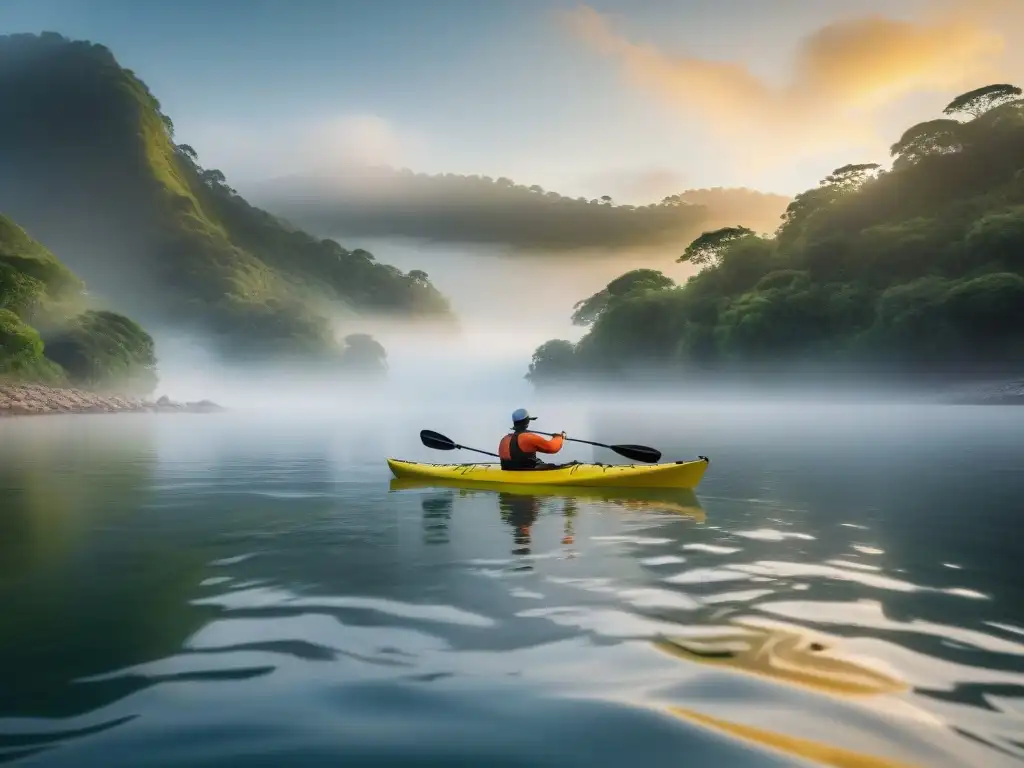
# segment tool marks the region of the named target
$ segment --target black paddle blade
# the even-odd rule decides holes
[[[650,447],[639,445],[614,445],[608,447],[621,456],[637,461],[647,463],[655,463],[659,461],[662,455],[660,451]]]
[[[427,447],[439,450],[453,450],[457,447],[456,443],[447,437],[439,433],[429,430],[421,430],[420,435],[421,442]]]

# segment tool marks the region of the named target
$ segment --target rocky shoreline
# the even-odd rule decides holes
[[[34,384],[0,383],[0,418],[7,417],[59,414],[116,413],[209,413],[225,411],[223,407],[207,400],[183,403],[172,401],[165,396],[155,400],[151,400],[112,395],[103,395],[79,389],[57,388]]]

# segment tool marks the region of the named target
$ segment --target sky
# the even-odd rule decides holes
[[[422,171],[505,176],[573,196],[610,194],[617,202],[646,203],[688,188],[737,185],[790,195],[813,186],[833,169],[850,162],[887,162],[889,146],[913,123],[937,117],[953,95],[992,82],[1024,83],[1024,0],[563,0],[1,0],[0,33],[51,31],[104,44],[148,85],[176,125],[176,140],[194,146],[204,167],[218,167],[243,192],[247,182],[357,162],[384,163]]]

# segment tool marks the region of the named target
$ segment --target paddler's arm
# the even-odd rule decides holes
[[[523,434],[520,438],[520,447],[525,451],[533,451],[551,454],[559,452],[562,448],[564,443],[564,433],[555,436],[549,439],[537,434],[528,432]]]

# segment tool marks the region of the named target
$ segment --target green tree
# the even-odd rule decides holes
[[[1022,88],[1009,84],[993,84],[976,89],[960,95],[954,99],[944,108],[943,113],[949,115],[960,113],[964,113],[976,118],[996,107],[1017,99],[1022,95]]]
[[[525,378],[536,386],[543,386],[561,382],[571,378],[575,372],[575,352],[574,345],[566,340],[551,340],[539,346],[534,352]]]
[[[30,365],[42,356],[43,343],[36,331],[23,323],[17,315],[8,309],[0,309],[0,371],[6,373],[18,371]]]
[[[79,316],[66,327],[46,338],[45,355],[64,369],[73,383],[96,389],[116,391],[136,395],[146,395],[154,390],[157,383],[155,350],[153,340],[137,323],[116,313],[90,310]]]
[[[881,167],[878,163],[867,163],[865,164],[850,164],[836,169],[823,180],[822,184],[834,187],[837,191],[846,192],[856,191],[867,181],[874,176]]]
[[[744,294],[733,301],[722,312],[715,331],[719,354],[724,358],[756,362],[784,360],[793,361],[820,353],[830,336],[829,290],[823,287],[811,285],[805,276],[798,275],[781,284]]]
[[[975,221],[966,234],[965,247],[971,262],[979,264],[991,263],[1007,270],[1024,273],[1024,204],[989,213]]]
[[[197,151],[189,144],[184,143],[176,145],[177,150],[194,164],[198,164],[199,159]]]
[[[18,315],[24,315],[31,312],[44,292],[45,286],[43,282],[24,273],[10,264],[0,261],[0,309],[8,310]]]
[[[590,297],[575,304],[571,320],[575,325],[584,326],[590,325],[611,305],[625,297],[638,291],[657,290],[674,286],[674,281],[657,270],[642,268],[630,271],[613,280],[603,289]]]
[[[891,156],[896,157],[895,168],[918,162],[924,157],[959,152],[963,147],[963,124],[954,119],[938,119],[920,123],[906,130],[899,140],[890,147]]]
[[[706,266],[716,264],[727,246],[740,239],[753,236],[753,231],[746,227],[740,226],[734,226],[703,233],[697,238],[685,249],[684,254],[677,259],[678,262],[688,262],[700,266]]]
[[[576,345],[576,354],[582,364],[629,372],[637,366],[644,367],[654,364],[670,362],[681,333],[688,323],[687,298],[684,290],[669,289],[632,292],[610,306],[595,322],[590,332]]]

